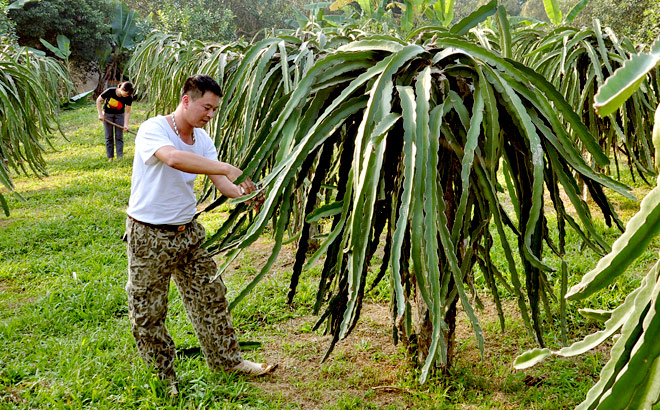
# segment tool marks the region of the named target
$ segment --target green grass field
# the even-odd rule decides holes
[[[82,408],[103,409],[402,409],[571,409],[583,399],[608,355],[606,347],[571,360],[551,359],[524,372],[512,370],[513,358],[534,345],[511,299],[504,302],[508,314],[506,331],[502,334],[494,307],[478,277],[476,285],[486,306],[479,314],[486,334],[486,355],[480,359],[466,318],[459,316],[457,362],[449,378],[437,377],[420,386],[418,372],[401,346],[393,346],[388,306],[389,296],[386,280],[369,295],[359,327],[340,344],[327,362],[319,363],[330,340],[322,332],[311,330],[317,318],[311,315],[319,269],[312,269],[304,275],[293,306],[285,304],[294,249],[289,245],[267,278],[232,313],[241,341],[260,342],[260,347],[244,352],[249,359],[276,361],[281,365],[273,375],[254,380],[229,374],[210,372],[196,348],[198,344],[174,286],[170,290],[170,307],[167,325],[181,353],[176,365],[181,382],[181,394],[173,398],[164,394],[164,386],[139,359],[128,323],[124,286],[126,277],[125,245],[121,240],[129,192],[134,136],[127,137],[125,160],[109,163],[105,158],[102,125],[97,121],[94,106],[62,113],[60,119],[67,138],[55,137],[47,158],[49,177],[15,176],[16,190],[24,200],[7,193],[12,215],[0,218],[0,409]],[[569,336],[572,341],[598,327],[577,315],[577,307],[614,308],[639,281],[638,275],[657,259],[657,242],[616,285],[580,306],[569,305]],[[266,236],[234,263],[225,278],[232,299],[259,269],[269,255],[272,240]],[[581,248],[577,236],[569,236],[567,260],[573,285],[596,264],[599,256]],[[561,346],[557,319],[547,322],[547,340],[551,347]],[[223,211],[203,214],[202,221],[210,232],[222,222]],[[624,221],[636,211],[638,203],[615,199]],[[146,105],[135,103],[131,118],[134,125],[147,118]],[[607,239],[613,242],[619,231],[601,226]],[[649,189],[641,186],[636,191],[640,196]]]

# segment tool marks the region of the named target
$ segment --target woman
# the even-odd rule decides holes
[[[105,90],[96,100],[97,109],[99,116],[99,120],[104,121],[106,151],[108,160],[112,162],[114,158],[114,150],[116,145],[117,159],[123,158],[123,130],[128,131],[128,126],[132,102],[133,84],[127,81],[122,83],[117,87],[112,87]]]

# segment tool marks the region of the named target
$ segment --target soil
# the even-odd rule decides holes
[[[273,375],[256,382],[258,387],[284,403],[295,403],[302,409],[319,409],[335,404],[339,396],[348,394],[359,397],[369,395],[368,402],[380,408],[392,403],[405,403],[408,395],[396,386],[400,365],[381,358],[400,356],[388,333],[389,321],[389,312],[387,306],[369,305],[364,307],[360,326],[355,329],[348,338],[338,343],[328,360],[324,364],[320,363],[330,341],[330,336],[301,332],[301,325],[314,323],[317,318],[310,316],[293,319],[283,327],[282,331],[287,336],[264,344],[264,354],[272,361],[280,365]],[[332,379],[337,377],[345,380],[338,383]],[[345,381],[349,378],[354,379],[349,384]],[[294,354],[289,353],[292,345],[294,349]]]
[[[407,387],[412,379],[416,380],[415,371],[401,344],[393,345],[391,315],[388,305],[365,303],[357,326],[346,339],[338,342],[333,352],[325,362],[321,362],[330,341],[330,336],[308,330],[319,319],[315,316],[296,317],[280,325],[277,337],[264,341],[260,354],[268,363],[278,363],[278,367],[273,373],[251,382],[256,387],[269,394],[272,400],[306,410],[334,407],[343,396],[357,398],[362,402],[357,407],[380,408],[388,407],[399,409],[418,408],[418,394],[428,397],[429,386],[412,382],[416,387]],[[498,403],[498,408],[516,408],[509,394],[501,391],[506,383],[506,377],[515,372],[509,365],[510,373],[495,377],[485,373],[483,362],[497,361],[497,357],[504,354],[513,357],[530,346],[525,347],[500,341],[499,319],[496,308],[488,297],[483,297],[484,308],[477,313],[483,328],[486,341],[484,358],[480,356],[470,322],[463,312],[458,312],[456,333],[458,365],[465,371],[479,373],[472,375],[482,383],[483,395]],[[261,239],[249,248],[251,266],[257,271],[264,265],[272,248],[272,243]],[[291,269],[295,259],[295,249],[290,246],[284,246],[273,269]],[[519,317],[516,305],[509,302],[503,308],[507,318]],[[239,268],[239,260],[229,266],[225,274],[230,275]],[[484,408],[465,404],[464,409]]]

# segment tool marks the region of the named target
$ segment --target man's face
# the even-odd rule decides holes
[[[184,107],[186,108],[186,120],[194,127],[202,127],[210,121],[218,107],[219,103],[219,96],[207,91],[203,96],[194,100],[188,95],[183,96]]]

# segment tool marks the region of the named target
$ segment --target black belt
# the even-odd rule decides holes
[[[185,224],[180,225],[162,224],[153,224],[144,222],[137,220],[129,215],[127,215],[129,219],[137,223],[147,226],[151,228],[169,231],[174,232],[181,232],[187,229],[192,223],[192,221]]]

